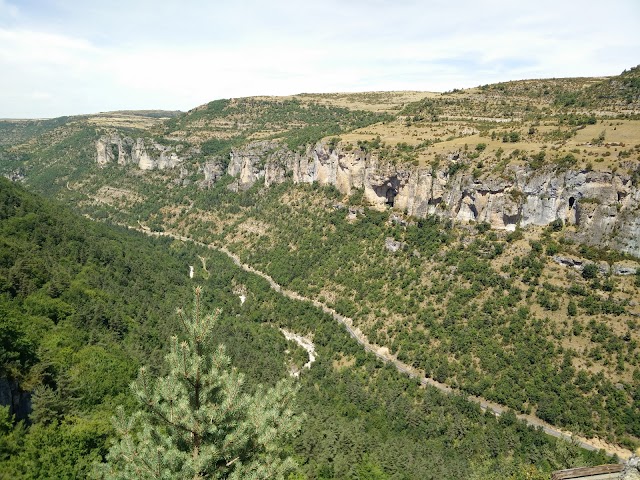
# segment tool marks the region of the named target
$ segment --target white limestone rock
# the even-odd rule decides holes
[[[390,204],[412,216],[421,217],[435,215],[461,222],[488,222],[494,229],[515,230],[516,226],[546,226],[557,220],[578,227],[574,237],[581,242],[603,246],[640,256],[640,189],[633,185],[629,175],[621,173],[582,171],[556,172],[551,166],[533,171],[523,166],[510,166],[501,174],[489,174],[478,180],[465,168],[450,176],[446,162],[438,168],[391,164],[358,149],[344,150],[329,147],[321,142],[301,153],[292,152],[276,142],[262,141],[252,143],[232,153],[227,173],[238,178],[236,188],[247,188],[263,177],[267,186],[291,178],[296,183],[317,182],[322,185],[333,185],[345,195],[350,195],[354,189],[363,189],[365,200],[373,207],[381,209]],[[451,152],[449,156],[457,162],[466,162],[460,152]]]
[[[178,154],[179,145],[175,147],[164,145],[154,142],[150,142],[146,143],[144,139],[138,137],[135,141],[129,137],[122,137],[116,133],[101,136],[95,143],[96,151],[96,161],[99,166],[104,166],[115,161],[120,165],[124,165],[135,164],[142,170],[173,168],[183,163],[183,159]]]

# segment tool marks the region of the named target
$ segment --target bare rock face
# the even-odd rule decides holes
[[[390,237],[386,237],[388,238],[385,238],[385,248],[389,251],[393,253],[394,253],[405,248],[406,244],[402,242],[397,241]]]
[[[241,189],[250,187],[257,181],[263,178],[267,177],[269,181],[268,186],[272,183],[278,183],[283,181],[285,171],[278,162],[279,158],[280,147],[277,143],[268,141],[254,142],[240,149],[232,149],[229,164],[227,168],[227,173],[231,176],[238,177],[238,187]]]
[[[183,162],[172,147],[159,144],[154,142],[146,144],[142,138],[138,138],[134,146],[132,156],[133,162],[137,164],[141,170],[146,170],[174,168]]]
[[[612,265],[612,273],[616,275],[620,275],[624,276],[629,275],[635,275],[639,268],[640,268],[637,263],[633,262],[625,261],[627,262],[618,262]]]
[[[20,182],[24,180],[25,178],[24,172],[20,169],[17,169],[10,172],[4,174],[4,177],[14,182]]]
[[[464,152],[448,153],[448,161],[438,168],[394,164],[382,161],[374,155],[356,148],[347,149],[335,148],[321,142],[308,146],[304,152],[293,152],[277,141],[262,140],[232,150],[226,172],[237,180],[228,187],[234,191],[243,190],[262,180],[267,187],[290,179],[296,183],[317,183],[321,185],[332,185],[347,196],[357,189],[362,191],[365,199],[373,208],[383,209],[390,206],[419,218],[434,214],[460,223],[487,222],[495,229],[513,230],[530,225],[544,226],[558,221],[563,225],[575,226],[574,239],[583,243],[609,247],[640,257],[640,189],[629,174],[616,172],[572,171],[559,172],[550,167],[533,170],[523,166],[511,165],[501,172],[473,176]],[[170,169],[183,165],[183,158],[200,151],[183,152],[178,144],[164,145],[150,139],[132,138],[109,132],[95,141],[97,165],[104,166],[116,162],[121,165],[137,165],[141,170]],[[200,186],[209,186],[225,173],[220,159],[209,158],[200,169],[205,178]],[[622,265],[612,267],[612,273],[631,274],[635,267]],[[620,172],[637,169],[637,164],[620,165]]]
[[[621,480],[640,480],[640,457],[636,456],[640,453],[640,451],[637,451],[636,454],[631,456],[631,457],[627,462],[621,476]]]
[[[139,138],[134,141],[131,137],[122,137],[118,134],[102,135],[96,142],[96,161],[99,166],[104,166],[115,161],[120,165],[136,164],[142,170],[173,168],[181,164],[184,160],[179,157],[174,147],[162,145],[154,142],[146,144],[143,138]]]
[[[560,220],[562,224],[577,226],[575,238],[584,243],[610,247],[625,252],[640,256],[640,189],[634,185],[629,175],[620,173],[584,171],[557,172],[551,167],[533,170],[523,166],[509,166],[500,174],[491,174],[475,178],[465,167],[465,160],[459,152],[451,153],[451,162],[459,163],[462,168],[451,174],[447,165],[437,168],[390,164],[358,149],[347,150],[333,149],[321,143],[308,147],[304,154],[293,153],[275,142],[261,141],[233,151],[227,173],[238,178],[237,188],[246,188],[264,177],[266,186],[291,178],[296,183],[317,182],[322,185],[333,185],[341,192],[348,195],[355,189],[363,189],[365,201],[378,208],[392,206],[416,217],[435,215],[461,222],[487,222],[495,229],[513,230],[518,226],[536,225],[544,226]]]
[[[113,161],[113,155],[112,151],[110,147],[111,146],[109,137],[100,137],[96,142],[96,149],[97,153],[96,160],[97,164],[102,167],[109,163]]]
[[[26,419],[32,410],[31,393],[29,392],[23,391],[19,384],[15,381],[10,380],[0,376],[0,406],[9,406],[9,414],[15,415],[17,421],[18,420]]]
[[[153,160],[145,148],[144,139],[138,138],[135,144],[133,151],[133,161],[138,165],[141,170],[149,170],[153,169],[155,165]]]
[[[115,161],[121,165],[126,165],[132,162],[132,149],[134,142],[130,137],[126,137],[122,138],[118,135],[102,135],[96,142],[96,160],[99,166],[104,166]]]
[[[212,162],[207,162],[201,167],[201,171],[204,175],[204,180],[200,184],[201,187],[209,187],[223,176],[225,172],[222,163],[218,161],[210,161]]]
[[[559,264],[567,267],[571,267],[577,270],[581,271],[583,267],[583,261],[580,259],[574,257],[566,256],[554,255],[552,258],[555,262]]]

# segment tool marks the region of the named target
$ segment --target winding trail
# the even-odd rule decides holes
[[[224,253],[232,260],[235,265],[246,271],[259,276],[266,280],[272,289],[286,297],[298,301],[310,303],[332,317],[338,322],[344,325],[349,334],[367,351],[373,354],[383,362],[392,364],[396,369],[412,378],[418,379],[422,385],[434,387],[443,392],[463,395],[470,401],[479,405],[483,411],[488,411],[497,416],[509,411],[509,408],[480,397],[468,395],[461,391],[428,377],[413,367],[401,361],[391,354],[386,347],[382,347],[372,344],[358,328],[354,326],[351,318],[342,315],[332,308],[322,302],[301,295],[280,285],[269,275],[243,263],[238,256],[223,246],[212,243],[206,244],[184,236],[168,232],[151,232],[148,228],[144,228],[122,225],[151,236],[164,236],[191,243]],[[558,428],[533,415],[516,414],[517,418],[524,421],[529,425],[543,430],[546,434],[577,443],[582,448],[593,451],[603,450],[610,456],[617,455],[622,460],[627,459],[632,455],[631,451],[597,438],[586,438]]]

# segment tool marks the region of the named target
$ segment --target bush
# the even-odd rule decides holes
[[[561,231],[564,225],[564,223],[562,219],[555,219],[550,225],[552,231],[557,232]]]
[[[510,243],[524,238],[524,235],[520,227],[516,227],[514,231],[509,233],[506,238],[506,241]]]
[[[507,134],[503,135],[502,139],[503,143],[515,143],[519,141],[520,139],[520,133],[516,131],[512,131]]]
[[[487,222],[482,222],[477,224],[476,223],[475,227],[479,234],[480,233],[485,233],[491,229],[491,225]]]
[[[550,256],[556,255],[559,251],[559,246],[556,242],[551,242],[547,245],[546,249],[546,253],[549,257]]]
[[[598,267],[594,264],[588,264],[583,267],[582,274],[583,278],[588,279],[593,279],[597,277],[598,269]]]
[[[563,157],[557,158],[555,161],[558,170],[567,170],[572,167],[574,167],[577,163],[576,157],[572,154],[568,154]]]

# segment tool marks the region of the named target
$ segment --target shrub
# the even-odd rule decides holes
[[[551,222],[550,226],[552,230],[552,231],[557,232],[561,231],[564,225],[564,223],[562,219],[557,219],[552,222]]]
[[[593,279],[597,277],[598,269],[598,267],[594,264],[588,264],[583,267],[582,274],[583,278],[588,279]]]

